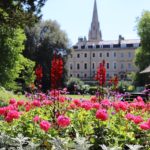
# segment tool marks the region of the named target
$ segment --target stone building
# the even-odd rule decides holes
[[[127,73],[137,71],[138,69],[134,64],[135,51],[140,45],[140,40],[136,39],[124,39],[120,34],[117,40],[106,41],[102,39],[102,34],[100,28],[100,24],[98,18],[97,7],[96,0],[95,0],[94,4],[93,15],[91,25],[88,36],[88,41],[85,36],[84,38],[79,38],[77,43],[72,47],[72,51],[68,58],[67,65],[68,73],[68,77],[77,77],[85,81],[92,81],[94,78],[97,68],[102,60],[105,60],[106,64],[107,74],[107,78],[109,78],[112,76],[117,75],[121,78],[124,78]]]

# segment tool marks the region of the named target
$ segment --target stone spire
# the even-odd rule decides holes
[[[96,0],[95,0],[94,4],[93,15],[91,26],[91,27],[89,31],[88,40],[91,41],[101,41],[102,39],[102,37],[99,23],[98,19],[97,6]]]

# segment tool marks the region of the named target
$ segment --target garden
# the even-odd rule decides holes
[[[138,73],[144,69],[149,65],[150,47],[149,40],[150,42],[150,11],[144,11],[137,25],[139,35],[141,39],[141,46],[137,50],[135,61],[136,66],[139,68],[139,72],[132,72],[131,71],[129,81],[121,80],[116,74],[109,79],[106,78],[107,71],[105,65],[105,60],[101,61],[93,78],[97,83],[93,85],[88,85],[77,78],[68,78],[67,73],[66,64],[68,55],[72,55],[69,40],[66,33],[61,29],[59,24],[55,21],[50,20],[42,21],[41,9],[47,0],[12,0],[8,2],[1,0],[0,5],[0,96],[0,150],[141,150],[150,150],[150,89],[148,88],[143,91],[146,97],[138,96],[132,97],[130,94],[139,86],[143,86],[149,83],[149,74],[142,74]]]

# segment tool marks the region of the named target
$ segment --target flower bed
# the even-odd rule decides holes
[[[134,145],[141,145],[146,150],[150,150],[150,103],[145,103],[141,97],[137,97],[134,101],[129,103],[117,100],[112,102],[107,99],[103,99],[99,103],[97,97],[94,96],[90,98],[90,100],[79,99],[75,99],[71,100],[68,98],[59,94],[60,93],[56,91],[52,91],[47,95],[40,93],[34,100],[24,101],[23,100],[17,101],[15,99],[11,99],[8,106],[2,107],[0,109],[0,131],[1,135],[0,138],[10,139],[14,139],[18,136],[23,135],[20,137],[27,137],[26,140],[22,139],[27,143],[31,143],[40,148],[47,149],[53,149],[59,146],[63,149],[78,149],[75,147],[85,147],[81,149],[89,149],[93,150],[102,149],[105,145],[109,147],[120,147],[123,149],[127,144]],[[7,143],[5,139],[0,141],[0,146],[4,148],[7,144],[7,147],[12,146]],[[30,145],[28,144],[24,144],[24,148]]]

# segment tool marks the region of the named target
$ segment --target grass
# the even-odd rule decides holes
[[[68,97],[75,99],[82,99],[80,98],[86,99],[90,99],[91,95],[65,95]]]
[[[0,101],[3,101],[7,103],[11,98],[15,98],[17,100],[26,100],[27,98],[23,95],[17,95],[12,92],[13,91],[8,91],[1,87],[0,88]]]

